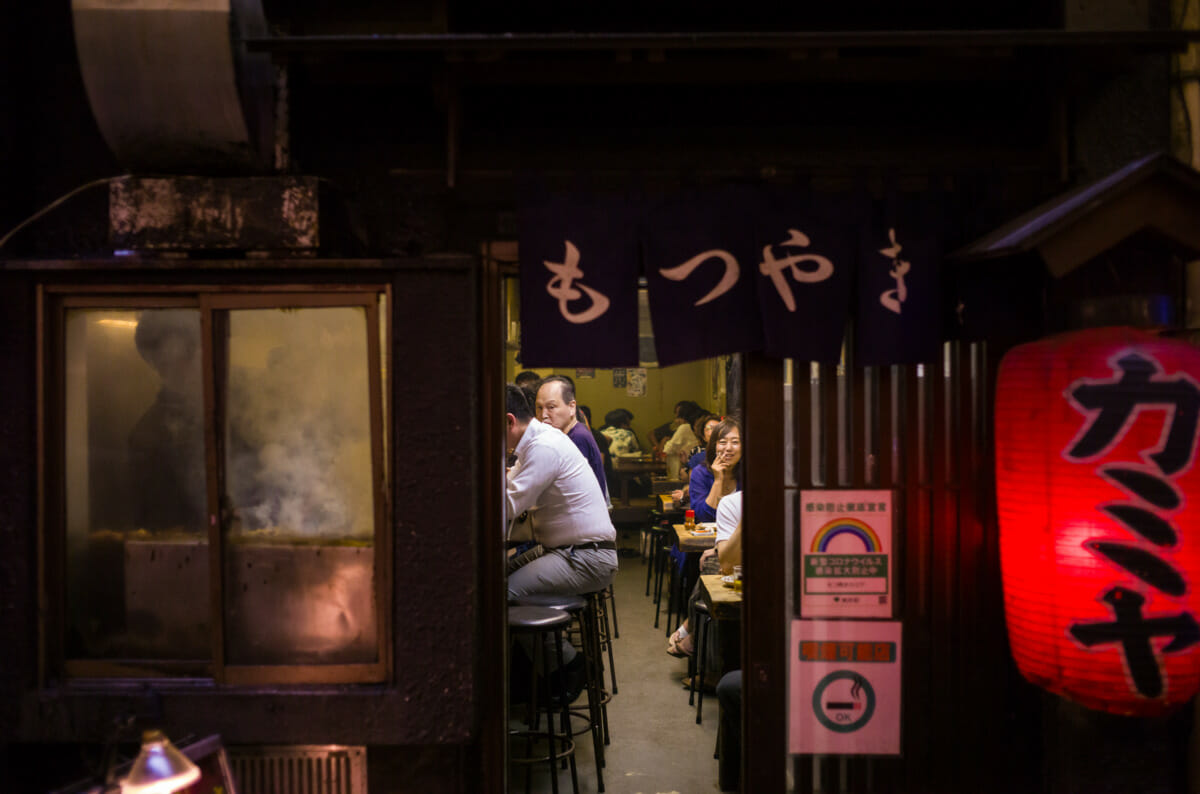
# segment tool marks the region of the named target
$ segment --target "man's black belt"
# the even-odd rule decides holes
[[[589,550],[616,550],[616,545],[614,541],[591,541],[593,542],[580,543],[557,547],[548,550],[566,549]]]

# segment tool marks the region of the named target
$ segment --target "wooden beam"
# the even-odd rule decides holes
[[[787,728],[787,677],[786,652],[790,617],[787,613],[785,534],[785,499],[792,496],[784,487],[784,436],[779,418],[783,415],[783,367],[780,361],[755,353],[746,354],[745,381],[746,497],[743,510],[745,570],[743,637],[743,790],[771,792],[786,790]]]

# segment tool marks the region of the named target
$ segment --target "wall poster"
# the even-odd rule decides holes
[[[805,618],[892,618],[894,605],[893,490],[807,490],[801,492],[800,518],[801,592],[800,615]]]
[[[641,397],[645,395],[646,389],[647,372],[646,368],[627,368],[627,381],[626,392],[629,397]]]

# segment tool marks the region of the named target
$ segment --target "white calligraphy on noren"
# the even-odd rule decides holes
[[[573,287],[573,282],[583,277],[583,272],[578,266],[580,254],[576,246],[568,240],[565,241],[566,251],[564,262],[558,263],[544,260],[543,264],[554,274],[547,285],[547,292],[558,301],[559,309],[562,315],[568,322],[579,324],[591,322],[605,313],[611,304],[609,298],[596,290],[582,284]],[[568,303],[586,295],[591,300],[591,307],[584,311],[573,313],[569,310]]]
[[[888,273],[897,281],[897,289],[883,292],[880,296],[880,301],[883,306],[897,314],[901,314],[901,304],[907,300],[907,290],[904,278],[911,268],[911,262],[898,258],[903,246],[896,242],[895,228],[888,228],[888,234],[891,245],[878,252],[892,260],[892,270]]]
[[[737,282],[740,270],[739,265],[735,257],[727,251],[714,249],[702,253],[695,256],[678,266],[666,269],[660,269],[659,273],[670,280],[679,281],[685,280],[701,264],[710,259],[719,259],[725,264],[725,271],[720,281],[711,291],[693,304],[698,307],[713,300],[729,291]]]
[[[828,258],[812,253],[798,253],[779,259],[774,258],[771,244],[763,247],[763,260],[759,266],[760,272],[770,278],[789,312],[796,312],[796,304],[790,286],[784,276],[784,271],[789,269],[793,278],[799,283],[817,283],[827,279],[834,273],[834,265]],[[806,248],[811,244],[809,238],[799,230],[789,229],[789,239],[780,244],[780,246]],[[801,263],[810,263],[816,266],[815,270],[803,270],[797,266]]]

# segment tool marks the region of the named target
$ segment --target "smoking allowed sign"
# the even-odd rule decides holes
[[[898,755],[900,751],[901,678],[900,673],[901,623],[897,622],[829,621],[794,620],[792,626],[790,671],[789,750],[795,754]]]

